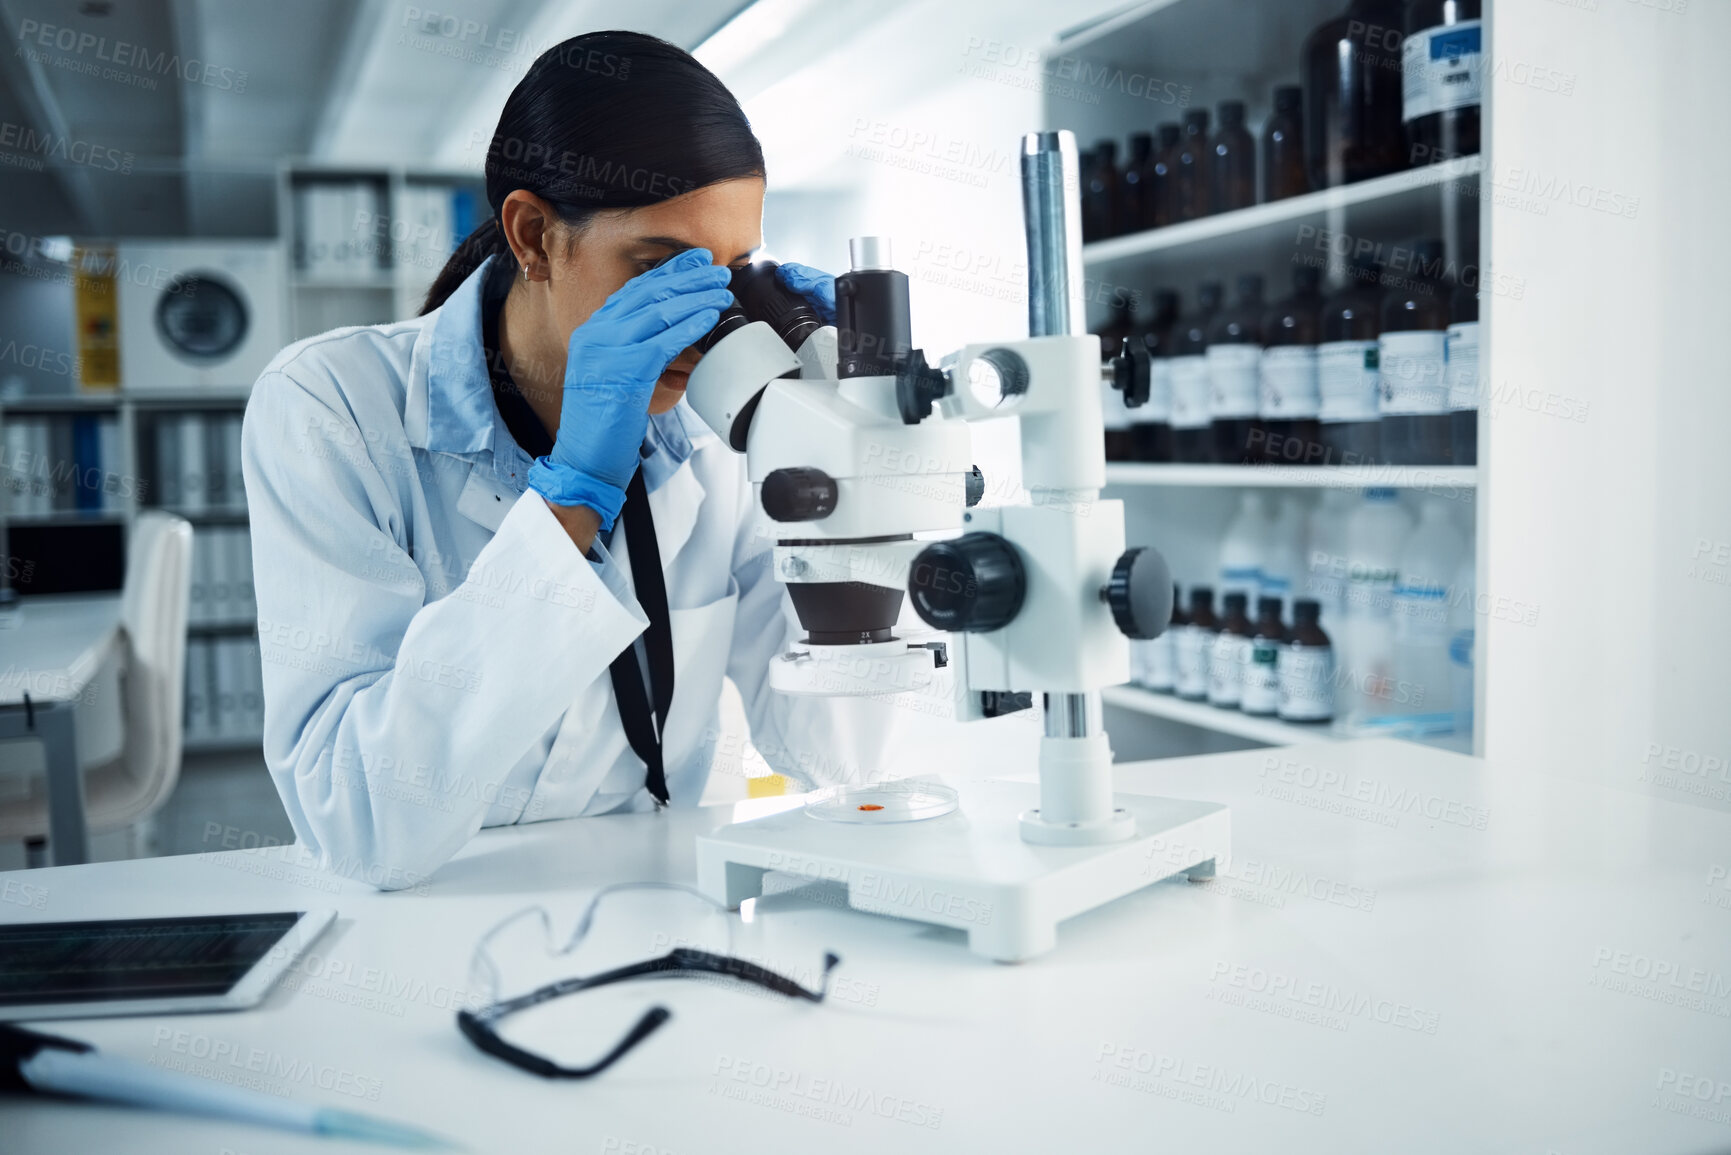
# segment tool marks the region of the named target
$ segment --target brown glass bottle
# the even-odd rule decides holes
[[[1119,197],[1116,143],[1110,140],[1098,141],[1092,151],[1092,163],[1085,173],[1082,184],[1082,219],[1085,242],[1106,239],[1116,234],[1117,216]]]
[[[1209,139],[1209,113],[1204,109],[1194,109],[1185,113],[1182,134],[1174,153],[1173,170],[1172,223],[1179,223],[1208,215],[1210,208],[1210,187],[1211,173]]]
[[[1207,463],[1213,461],[1213,443],[1210,422],[1209,374],[1205,356],[1208,330],[1222,304],[1223,290],[1219,282],[1209,281],[1199,285],[1196,310],[1182,318],[1175,327],[1169,368],[1172,386],[1172,423],[1175,461],[1187,463]]]
[[[1264,351],[1260,371],[1259,416],[1262,432],[1260,457],[1264,462],[1282,464],[1320,463],[1322,456],[1319,421],[1320,394],[1318,386],[1316,347],[1320,340],[1323,300],[1319,289],[1321,269],[1308,265],[1294,265],[1292,294],[1269,308],[1263,323]]]
[[[1212,706],[1237,709],[1240,705],[1244,667],[1248,664],[1255,628],[1247,614],[1247,595],[1240,590],[1224,594],[1221,627],[1210,655],[1208,701]]]
[[[1481,0],[1407,0],[1404,23],[1404,90],[1403,113],[1412,164],[1421,165],[1478,153],[1480,146],[1480,102],[1486,74],[1481,28]]]
[[[1278,657],[1289,637],[1281,619],[1282,600],[1275,597],[1263,597],[1258,600],[1258,613],[1251,645],[1250,661],[1244,672],[1240,709],[1248,715],[1271,716],[1277,713],[1279,704]]]
[[[1213,591],[1211,587],[1197,586],[1190,590],[1190,609],[1188,624],[1175,639],[1176,692],[1179,697],[1200,701],[1206,699],[1208,687],[1208,661],[1214,640],[1222,627],[1213,609]]]
[[[1402,123],[1403,81],[1401,50],[1404,13],[1400,0],[1352,0],[1345,12],[1318,27],[1306,40],[1300,61],[1306,96],[1304,136],[1309,182],[1312,189],[1333,187],[1407,168],[1406,138]]]
[[[1210,206],[1212,212],[1219,213],[1254,205],[1256,201],[1255,143],[1245,124],[1245,106],[1243,101],[1224,101],[1219,106],[1219,124],[1210,141]]]
[[[1262,276],[1248,273],[1237,278],[1233,306],[1218,313],[1208,328],[1206,357],[1210,386],[1210,417],[1215,461],[1225,464],[1252,464],[1263,440],[1253,434],[1258,422],[1259,398],[1259,369],[1264,308]]]
[[[1103,360],[1116,356],[1123,350],[1125,341],[1137,335],[1133,299],[1123,296],[1111,304],[1107,323],[1097,330]],[[1134,461],[1133,434],[1124,412],[1118,412],[1114,421],[1114,410],[1122,404],[1121,399],[1108,396],[1103,403],[1106,410],[1105,453],[1107,461]],[[1113,395],[1117,392],[1108,385],[1105,390]]]
[[[1117,217],[1120,233],[1127,233],[1139,231],[1152,227],[1152,209],[1149,198],[1153,145],[1153,136],[1145,131],[1131,134],[1129,154],[1119,175],[1120,205]]]
[[[1261,139],[1264,201],[1275,201],[1310,191],[1303,144],[1303,89],[1298,85],[1279,86],[1274,90],[1273,111],[1263,127]]]
[[[1320,603],[1312,599],[1297,599],[1294,604],[1294,625],[1277,663],[1280,692],[1279,717],[1284,720],[1299,722],[1326,722],[1333,718],[1334,662],[1331,641],[1319,625]]]
[[[1181,126],[1173,121],[1160,124],[1152,161],[1152,176],[1148,201],[1152,215],[1149,227],[1162,227],[1174,221],[1175,182],[1173,169],[1182,135]]]
[[[1473,284],[1464,279],[1455,288],[1451,303],[1451,321],[1448,333],[1446,371],[1450,388],[1451,464],[1470,466],[1477,464],[1478,401],[1482,392],[1479,350],[1479,311],[1478,290],[1475,277]]]
[[[1173,433],[1171,424],[1172,400],[1171,359],[1178,318],[1179,299],[1177,293],[1166,288],[1154,292],[1154,312],[1152,320],[1141,328],[1140,338],[1149,356],[1150,385],[1148,403],[1130,410],[1133,458],[1138,461],[1164,463],[1174,460]]]
[[[1446,339],[1450,310],[1450,288],[1444,281],[1443,245],[1439,240],[1425,240],[1406,251],[1411,255],[1390,265],[1382,308],[1379,359],[1381,383],[1381,449],[1383,461],[1398,465],[1447,465],[1450,455],[1450,423],[1447,410]]]
[[[1319,418],[1325,465],[1365,465],[1380,460],[1380,387],[1378,338],[1381,331],[1381,268],[1366,254],[1349,264],[1344,285],[1324,299],[1318,355]]]

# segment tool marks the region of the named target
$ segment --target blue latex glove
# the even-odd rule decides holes
[[[727,287],[732,270],[713,265],[710,251],[691,248],[627,282],[574,331],[569,343],[559,427],[551,453],[532,464],[527,483],[549,501],[561,505],[584,505],[600,514],[602,530],[611,529],[623,503],[625,488],[637,467],[648,421],[648,403],[658,378],[682,351],[711,330],[733,299]]]
[[[834,324],[836,319],[835,281],[831,275],[815,268],[797,263],[780,263],[777,268],[777,275],[785,287],[805,298],[817,313],[824,324]]]

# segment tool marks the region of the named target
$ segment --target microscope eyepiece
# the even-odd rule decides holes
[[[735,270],[729,286],[736,303],[724,312],[716,327],[698,343],[699,350],[706,352],[730,333],[752,321],[763,321],[769,324],[788,347],[796,352],[812,334],[822,327],[822,321],[803,297],[784,286],[776,275],[777,263],[763,260]]]

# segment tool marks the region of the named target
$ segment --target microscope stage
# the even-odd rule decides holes
[[[1037,783],[943,779],[960,793],[959,809],[938,818],[889,824],[845,824],[813,818],[800,808],[724,827],[697,840],[698,886],[730,909],[761,893],[763,875],[771,870],[805,878],[843,883],[852,908],[965,930],[974,953],[1002,962],[1027,960],[1055,946],[1057,923],[1176,874],[1205,880],[1229,851],[1229,813],[1224,804],[1133,795],[1117,795],[1113,803],[1134,816],[1136,835],[1126,841],[1092,846],[1037,846],[1021,839],[1019,815],[1041,804]]]

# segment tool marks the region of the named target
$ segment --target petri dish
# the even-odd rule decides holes
[[[904,779],[856,787],[831,787],[819,792],[805,806],[805,813],[814,819],[851,824],[903,823],[931,819],[950,813],[958,807],[958,795],[956,789],[931,779]]]

